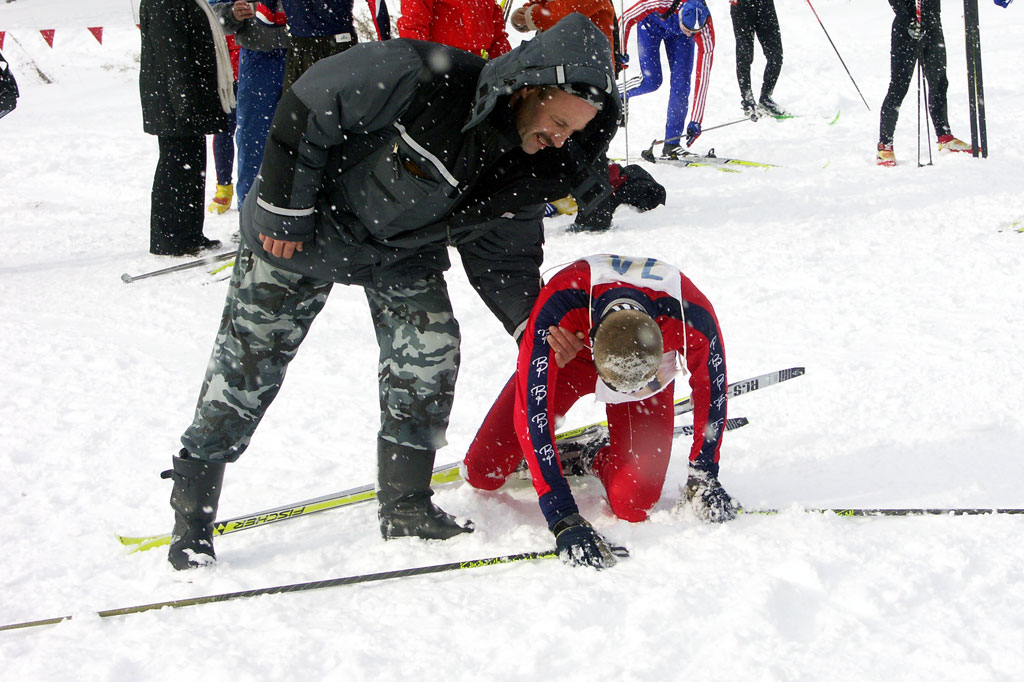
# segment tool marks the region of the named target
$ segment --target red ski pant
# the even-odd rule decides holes
[[[673,392],[671,385],[658,394],[640,401],[606,405],[606,412],[609,425],[610,445],[599,452],[594,462],[594,470],[605,489],[611,509],[617,517],[632,522],[643,521],[660,497],[670,457],[673,435]],[[502,486],[524,457],[513,425],[515,382],[515,376],[506,385],[485,418],[464,459],[466,480],[477,489],[494,490]],[[589,361],[574,360],[559,371],[554,396],[554,417],[549,423],[557,423],[580,397],[594,392],[597,377],[594,365]]]

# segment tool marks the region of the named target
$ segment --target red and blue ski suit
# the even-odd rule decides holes
[[[693,122],[702,123],[713,60],[715,40],[713,21],[710,16],[704,27],[690,38],[680,29],[678,13],[674,13],[664,19],[661,14],[672,8],[672,0],[641,0],[624,12],[619,23],[623,51],[628,51],[627,45],[632,27],[638,24],[637,35],[640,75],[627,79],[625,86],[625,97],[629,98],[649,93],[659,89],[663,81],[660,50],[660,45],[664,43],[670,71],[670,90],[664,139],[676,141],[683,137],[686,130],[687,113]],[[692,111],[688,110],[691,89],[691,74],[696,73]]]
[[[677,365],[686,364],[693,401],[694,438],[690,451],[690,466],[716,475],[727,410],[727,382],[724,350],[716,314],[704,294],[676,268],[652,259],[602,255],[576,261],[556,274],[540,291],[521,342],[516,372],[490,409],[464,460],[464,476],[473,487],[492,490],[501,487],[525,455],[548,527],[579,510],[561,468],[553,427],[581,396],[596,392],[607,404],[610,444],[597,454],[593,468],[605,488],[612,511],[618,517],[633,522],[642,521],[661,496],[674,434],[673,379]],[[558,368],[546,334],[551,325],[589,335],[611,303],[624,297],[640,305],[656,320],[662,331],[665,355],[656,381],[635,394],[614,394],[599,380],[589,348],[583,350],[563,368]],[[592,282],[592,267],[623,275],[619,281],[605,277]]]

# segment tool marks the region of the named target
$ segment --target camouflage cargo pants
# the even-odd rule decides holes
[[[254,256],[250,250],[243,247],[235,264],[221,322],[192,423],[180,439],[187,450],[201,460],[233,462],[245,451],[262,417],[280,389],[289,363],[327,299],[333,283],[291,273]],[[445,438],[459,363],[460,334],[441,273],[408,286],[365,289],[380,350],[378,373],[381,416],[380,438],[416,449],[435,450],[446,444]],[[343,391],[343,378],[339,377],[339,391]]]

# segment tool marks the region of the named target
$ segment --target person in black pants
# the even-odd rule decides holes
[[[939,151],[959,152],[970,151],[970,145],[952,136],[947,111],[947,97],[946,54],[941,22],[940,0],[922,0],[920,22],[918,18],[915,0],[888,0],[895,14],[891,29],[891,72],[889,88],[881,106],[879,140],[877,151],[877,165],[893,167],[896,163],[893,147],[893,139],[901,105],[909,89],[918,61],[922,64],[928,91],[928,108],[937,138]]]
[[[10,69],[9,65],[0,53],[0,119],[15,109],[19,95],[19,90],[15,79]]]
[[[773,0],[730,0],[730,11],[736,43],[736,70],[741,96],[741,105],[746,116],[755,121],[762,115],[778,117],[789,113],[772,100],[773,91],[781,71],[783,60],[783,51],[780,28]],[[756,35],[766,59],[758,104],[753,99],[750,71],[754,55],[754,39]]]
[[[142,36],[140,83],[144,132],[158,136],[159,157],[151,194],[150,252],[159,255],[195,255],[203,250],[218,247],[220,242],[203,236],[206,155],[205,136],[228,130],[230,113],[234,105],[232,72],[224,35],[205,0],[141,0],[140,25]]]

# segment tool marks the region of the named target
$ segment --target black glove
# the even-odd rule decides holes
[[[925,34],[925,32],[922,26],[918,21],[913,20],[908,28],[908,35],[915,41],[920,41]]]
[[[691,468],[684,490],[684,499],[689,500],[697,517],[707,523],[719,523],[732,520],[736,517],[737,512],[731,496],[722,487],[716,476],[706,471]]]
[[[617,560],[605,538],[592,528],[588,522],[577,513],[568,516],[557,522],[551,530],[555,536],[558,555],[564,562],[574,566],[589,566],[599,570],[614,566]]]

